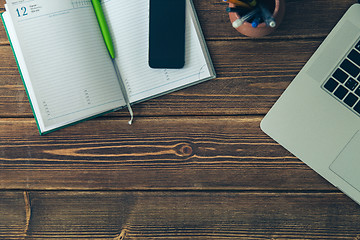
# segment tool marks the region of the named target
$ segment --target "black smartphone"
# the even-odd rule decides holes
[[[182,68],[185,63],[185,20],[186,0],[150,0],[149,18],[149,66],[152,68]]]

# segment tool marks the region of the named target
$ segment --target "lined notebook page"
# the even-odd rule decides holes
[[[148,50],[149,0],[138,1],[118,0],[103,0],[103,7],[109,23],[115,46],[117,57],[117,61],[122,77],[126,83],[131,102],[137,102],[172,90],[211,76],[210,70],[207,65],[203,50],[200,44],[199,38],[195,29],[194,23],[190,15],[191,7],[189,1],[187,1],[186,40],[185,66],[181,69],[153,69],[148,66]]]
[[[33,105],[38,106],[33,110],[40,121],[44,131],[86,118],[125,105],[117,78],[99,29],[97,20],[90,1],[74,0],[30,0],[28,1],[7,1],[7,9],[11,15],[28,73],[29,79],[26,79],[26,85]]]

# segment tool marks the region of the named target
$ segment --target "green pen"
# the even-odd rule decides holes
[[[115,57],[115,52],[111,36],[104,14],[101,4],[100,0],[92,0],[92,4],[98,21],[102,35],[104,39],[106,46],[112,59],[116,58]]]
[[[123,82],[117,65],[115,59],[115,52],[114,47],[109,29],[103,10],[101,4],[101,0],[92,0],[92,4],[99,24],[102,35],[106,45],[108,51],[112,60],[113,65],[119,82],[120,87],[130,114],[131,118],[129,122],[130,126],[132,124],[133,120],[133,112],[130,103],[129,99],[124,82]]]

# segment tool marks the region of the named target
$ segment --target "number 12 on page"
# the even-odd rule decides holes
[[[20,7],[22,8],[17,8],[16,10],[18,18],[19,17],[27,16],[28,15],[27,10],[27,8],[25,7]]]

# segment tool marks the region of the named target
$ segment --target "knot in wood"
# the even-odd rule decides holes
[[[185,157],[188,157],[192,155],[193,153],[193,149],[190,144],[186,143],[182,143],[178,145],[177,144],[176,151],[179,156]]]

